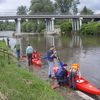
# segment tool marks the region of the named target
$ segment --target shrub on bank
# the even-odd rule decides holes
[[[22,25],[22,32],[39,32],[40,33],[45,27],[45,25],[41,20],[39,24],[35,21],[32,20],[32,21],[23,22]]]
[[[61,32],[61,34],[66,34],[70,35],[70,34],[72,30],[72,26],[70,22],[68,21],[63,22],[60,26]]]
[[[100,23],[98,22],[91,22],[87,24],[83,24],[80,30],[80,33],[83,35],[98,35],[96,36],[100,35]]]

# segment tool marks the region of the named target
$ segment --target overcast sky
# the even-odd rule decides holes
[[[19,6],[23,5],[29,7],[30,5],[30,1],[32,0],[0,0],[0,15],[3,14],[7,14],[7,12],[10,13],[14,14],[16,11],[18,7]],[[80,2],[81,4],[77,7],[81,10],[86,4],[87,8],[93,9],[92,10],[96,13],[100,13],[100,0],[80,0]]]

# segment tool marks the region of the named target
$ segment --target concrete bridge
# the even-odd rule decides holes
[[[72,24],[72,27],[73,31],[76,31],[80,29],[82,24],[82,20],[87,18],[90,19],[100,19],[100,15],[17,15],[15,16],[0,16],[0,20],[15,20],[16,24],[16,32],[19,33],[21,32],[21,24],[20,26],[21,19],[37,19],[38,24],[39,23],[39,19],[44,19],[46,24],[46,29],[47,33],[50,32],[54,32],[54,20],[57,19],[70,19]]]

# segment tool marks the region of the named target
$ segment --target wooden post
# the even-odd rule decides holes
[[[10,64],[10,54],[8,52],[8,64]]]

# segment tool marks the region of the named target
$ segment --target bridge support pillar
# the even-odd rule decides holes
[[[52,23],[51,26],[52,24],[52,31],[54,31],[54,22],[55,18],[54,17],[51,19]]]
[[[77,30],[77,20],[76,19],[72,19],[72,30],[75,31]]]
[[[54,19],[56,18],[52,18],[50,19],[46,19],[46,31],[47,33],[51,33],[54,32]]]
[[[21,31],[21,18],[19,18],[15,20],[16,24],[16,33],[20,33]]]
[[[77,22],[77,30],[80,30],[80,23],[78,19]]]
[[[81,16],[79,19],[80,27],[81,29],[82,23],[83,18]]]
[[[72,29],[73,31],[77,31],[80,30],[80,29],[82,25],[82,19],[84,18],[81,18],[77,19],[72,19]]]

